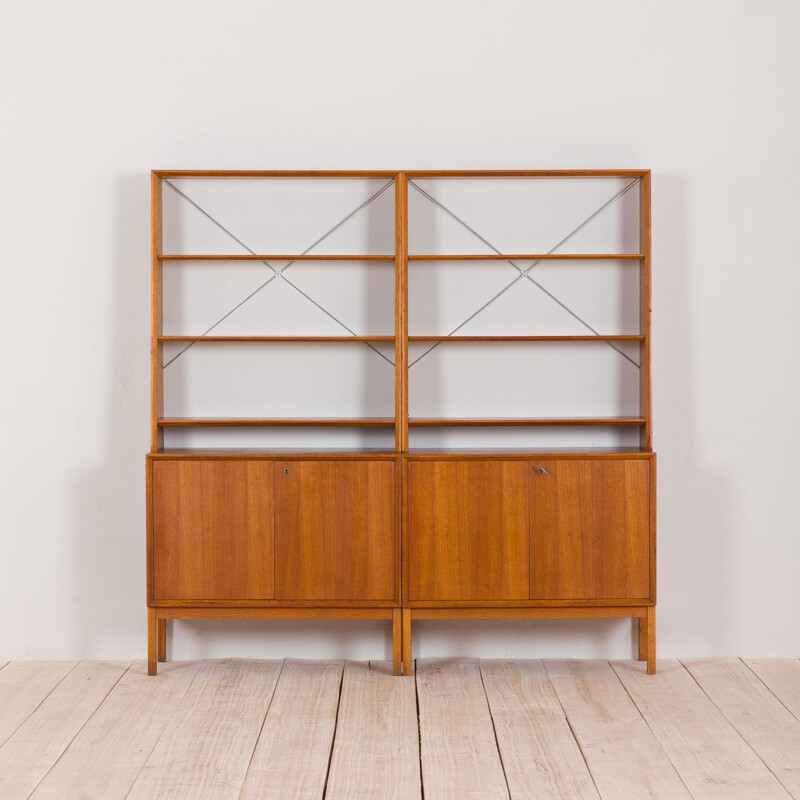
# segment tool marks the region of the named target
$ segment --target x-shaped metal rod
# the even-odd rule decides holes
[[[452,336],[523,278],[527,278],[548,297],[555,302],[595,335],[600,335],[598,331],[528,274],[542,261],[534,261],[526,270],[510,259],[506,259],[518,272],[518,276],[451,331],[447,336]],[[206,335],[274,280],[280,278],[352,335],[357,336],[355,332],[305,292],[285,277],[284,272],[296,262],[291,261],[282,269],[277,269],[268,262],[262,261],[274,273],[263,283],[215,322],[201,336]],[[446,213],[498,255],[503,255],[500,250],[443,204],[414,182],[409,180],[410,185],[423,196]],[[639,179],[635,179],[601,206],[548,251],[548,255],[553,253],[634,186]],[[305,249],[301,254],[305,255],[381,195],[394,181],[390,181]],[[165,178],[165,183],[253,256],[254,251],[198,204]],[[604,342],[638,368],[639,364],[613,343]],[[196,343],[191,342],[163,365],[165,369]],[[442,342],[431,346],[409,365],[409,369],[427,355]],[[393,361],[368,342],[367,346],[388,363],[394,365]]]
[[[284,273],[296,262],[291,260],[281,270],[277,269],[267,261],[262,261],[273,273],[269,278],[227,312],[200,335],[205,336],[274,280],[279,277],[310,302],[352,335],[358,336],[354,331],[287,278]],[[305,249],[300,255],[305,255],[381,195],[395,181],[391,180],[352,211]],[[254,251],[198,204],[165,178],[164,182],[180,196],[187,201],[249,253],[255,255]],[[165,369],[196,343],[191,341],[162,366]],[[394,363],[369,342],[364,342],[367,346],[383,359],[394,367]]]
[[[510,259],[505,260],[519,272],[518,276],[446,335],[452,336],[523,278],[527,278],[547,296],[595,335],[600,335],[598,331],[538,282],[529,275],[530,271],[540,264],[541,260],[534,261],[526,270]],[[546,255],[551,255],[633,187],[638,181],[637,177],[595,211],[548,251]],[[444,205],[410,179],[408,183],[423,196],[446,213],[498,255],[504,254],[473,228]],[[604,342],[639,369],[639,364],[611,341]],[[438,342],[426,350],[408,365],[410,369],[442,343]]]

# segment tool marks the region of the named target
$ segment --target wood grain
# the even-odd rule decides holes
[[[562,599],[649,598],[649,486],[648,463],[644,461],[620,459],[615,461],[548,460],[534,461],[531,476],[531,597],[535,599]]]
[[[164,665],[158,680],[148,680],[146,661],[133,664],[77,735],[64,754],[41,782],[31,797],[35,800],[62,800],[66,798],[79,798],[83,800],[124,800],[199,669],[200,662]]]
[[[722,714],[793,798],[800,798],[800,721],[740,659],[693,659],[683,662],[686,668]],[[772,788],[772,795],[753,792],[752,797],[787,796]],[[749,762],[742,761],[742,767]]]
[[[788,800],[788,795],[758,757],[746,744],[679,662],[661,660],[657,677],[647,675],[642,665],[634,662],[617,662],[612,666],[695,800]]]
[[[527,599],[529,593],[528,466],[525,462],[476,460],[472,461],[410,462],[408,466],[408,572],[409,600],[498,600]]]
[[[484,691],[478,661],[470,659],[421,659],[417,661],[416,680],[418,697],[422,774],[425,796],[439,800],[508,800],[509,794],[497,746],[487,699]]]
[[[265,599],[274,597],[273,578],[273,520],[274,510],[273,463],[264,461],[156,461],[153,465],[154,530],[154,599]]]
[[[416,695],[414,681],[393,679],[391,664],[387,662],[348,662],[345,666],[332,758],[325,799],[333,800],[421,800],[419,734],[416,711]]]
[[[204,664],[183,699],[131,789],[128,800],[197,800],[237,800],[280,672],[281,662],[223,660]]]
[[[479,663],[511,798],[558,798],[562,800],[600,800],[593,781],[542,663],[538,661],[504,661],[484,659]]]
[[[335,732],[343,665],[342,661],[307,661],[286,659],[242,788],[241,800],[318,800],[323,797],[332,744]]]
[[[603,800],[691,800],[691,796],[656,738],[606,661],[548,661],[544,664],[575,737],[579,744],[598,790]]]
[[[76,668],[77,662],[11,662],[0,671],[0,747],[16,731],[72,669]]]
[[[0,748],[0,798],[27,798],[46,775],[121,677],[130,664],[97,662],[82,662],[69,672],[38,707]]]
[[[341,462],[319,461],[287,462],[275,464],[276,495],[275,528],[276,555],[275,568],[276,598],[282,600],[312,599],[323,600],[392,600],[395,596],[395,471],[393,463],[380,461],[357,461]]]

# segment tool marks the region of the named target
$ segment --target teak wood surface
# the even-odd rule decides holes
[[[630,617],[638,619],[638,655],[655,672],[656,515],[650,379],[651,297],[650,171],[646,170],[362,171],[161,170],[152,172],[151,251],[152,308],[151,351],[151,447],[147,462],[148,672],[166,657],[167,618],[372,618],[392,621],[393,673],[412,673],[411,619]],[[163,178],[392,178],[395,191],[395,252],[391,254],[178,254],[162,252],[161,191]],[[636,178],[639,182],[639,253],[457,254],[409,254],[408,181],[419,178]],[[395,262],[394,336],[163,336],[161,303],[163,271],[190,262],[248,261],[325,261]],[[165,418],[161,377],[164,342],[221,346],[232,343],[269,347],[271,343],[394,344],[395,406],[393,418]],[[409,341],[462,346],[501,341],[536,347],[538,342],[633,342],[639,345],[639,413],[618,417],[408,418]],[[408,262],[505,261],[510,259],[589,263],[613,260],[639,270],[639,331],[626,336],[409,336]],[[165,449],[164,436],[169,429],[194,427],[395,428],[394,449],[379,451],[198,451]],[[640,447],[521,450],[409,450],[409,427],[639,427]]]

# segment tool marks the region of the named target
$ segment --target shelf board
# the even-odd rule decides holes
[[[237,178],[244,177],[277,178],[287,177],[292,178],[394,178],[398,171],[390,170],[253,170],[152,170],[153,174],[161,178],[200,177],[230,177]]]
[[[619,170],[607,169],[579,169],[575,170],[405,170],[406,175],[410,178],[441,178],[462,177],[468,178],[479,177],[498,178],[509,177],[642,177],[650,173],[650,169],[623,169]]]
[[[612,335],[608,336],[598,335],[542,335],[538,336],[409,336],[407,341],[412,342],[577,342],[596,341],[600,342],[617,341],[644,341],[645,337],[641,335]]]
[[[643,426],[645,421],[644,417],[602,417],[544,418],[409,418],[409,427],[589,427]]]
[[[157,423],[159,427],[329,427],[394,427],[394,417],[383,417],[381,418],[160,418]]]
[[[199,342],[210,343],[231,342],[259,342],[292,343],[390,343],[395,341],[393,336],[360,337],[356,336],[158,336],[157,341],[162,342],[175,342],[180,343]]]
[[[591,261],[606,260],[643,260],[645,256],[641,254],[591,254],[450,254],[443,255],[435,254],[408,254],[408,261],[487,261],[532,260],[542,261],[547,260],[587,260]]]
[[[395,261],[395,254],[382,255],[368,254],[361,255],[339,254],[256,254],[162,254],[157,257],[162,261],[301,261]]]

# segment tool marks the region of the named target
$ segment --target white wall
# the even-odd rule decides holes
[[[655,442],[659,455],[659,651],[661,655],[800,655],[795,583],[800,552],[798,513],[800,274],[791,236],[798,213],[800,52],[792,40],[800,22],[800,6],[787,0],[551,2],[356,2],[122,3],[17,3],[5,11],[0,40],[3,169],[0,187],[3,385],[0,394],[0,658],[139,658],[145,653],[144,454],[148,446],[149,174],[150,168],[514,168],[647,167],[653,169]],[[176,656],[224,655],[386,656],[390,641],[382,623],[200,622],[177,626]],[[631,623],[621,622],[419,623],[417,654],[629,656]]]

